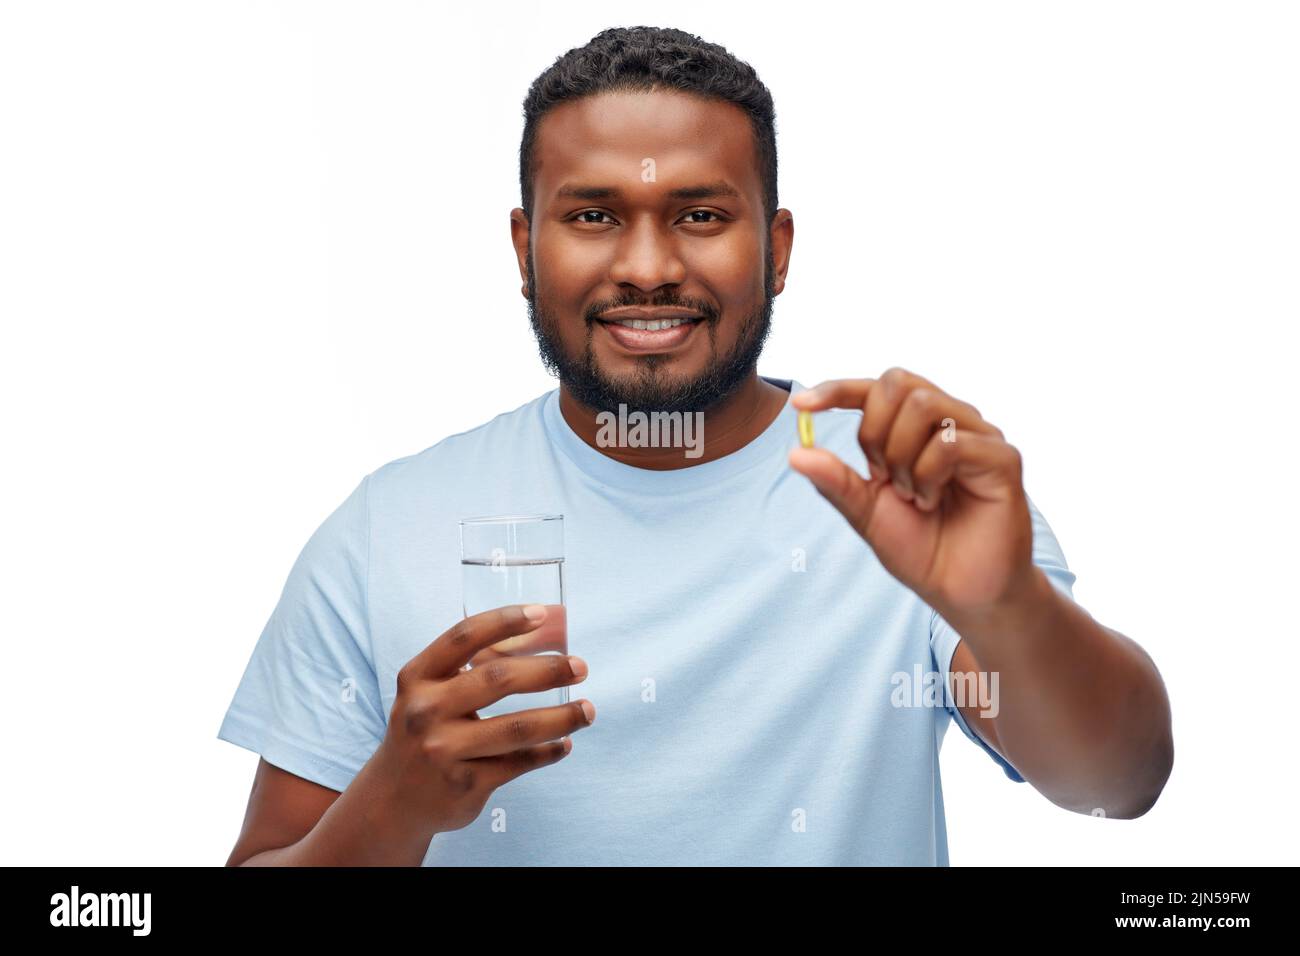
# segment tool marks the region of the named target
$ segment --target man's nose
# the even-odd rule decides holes
[[[610,270],[610,280],[618,284],[630,284],[646,290],[652,290],[663,285],[683,284],[686,277],[686,269],[677,241],[671,229],[645,218],[628,227],[620,238]]]

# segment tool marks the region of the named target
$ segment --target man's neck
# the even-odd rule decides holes
[[[702,426],[702,440],[697,437],[694,442],[702,445],[702,453],[695,457],[687,457],[687,449],[679,444],[669,447],[664,437],[660,437],[660,447],[634,447],[629,444],[599,440],[611,433],[605,423],[618,416],[618,410],[595,410],[579,404],[561,384],[558,406],[566,422],[584,442],[616,461],[648,470],[672,470],[705,463],[732,454],[759,436],[779,415],[790,396],[789,392],[764,380],[756,373],[723,402],[701,414],[682,413],[681,418],[691,417]],[[606,419],[600,420],[596,416],[606,414]]]

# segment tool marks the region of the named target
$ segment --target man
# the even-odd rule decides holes
[[[750,66],[680,30],[610,29],[557,60],[530,88],[520,160],[522,206],[510,214],[513,241],[540,355],[561,386],[509,413],[372,472],[307,542],[249,664],[218,736],[263,755],[232,864],[948,864],[938,749],[951,718],[1016,781],[1028,781],[1054,803],[1078,813],[1135,818],[1155,803],[1173,764],[1169,704],[1155,664],[1130,640],[1098,624],[1071,599],[1073,577],[1050,529],[1022,489],[1019,452],[969,404],[904,369],[809,389],[755,372],[775,298],[784,288],[793,238],[792,214],[777,207],[773,100]],[[508,654],[500,642],[539,633],[547,624],[513,605],[461,620],[458,519],[496,513],[565,515],[567,636],[573,656]],[[702,441],[646,444],[609,421],[665,412],[702,425]],[[513,694],[570,685],[572,703],[485,719],[476,711]],[[817,448],[794,448],[797,409],[816,411]]]

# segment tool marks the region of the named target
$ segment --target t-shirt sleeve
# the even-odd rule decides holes
[[[984,750],[1003,770],[1007,777],[1016,782],[1025,782],[1025,778],[1000,754],[972,730],[952,698],[947,677],[955,651],[961,637],[941,615],[932,611],[930,641],[937,673],[943,676],[945,709],[964,734]],[[1052,530],[1031,500],[1028,500],[1033,532],[1033,561],[1045,574],[1053,586],[1066,597],[1073,600],[1073,585],[1077,577],[1068,567],[1064,555]]]
[[[369,514],[369,475],[310,537],[291,569],[278,602],[256,644],[217,737],[259,754],[273,765],[334,790],[343,791],[378,747],[386,731],[368,623]]]

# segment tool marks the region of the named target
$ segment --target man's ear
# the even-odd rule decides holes
[[[774,217],[770,228],[768,240],[774,265],[773,295],[778,295],[783,291],[791,254],[794,235],[793,215],[788,209],[780,208]]]
[[[516,253],[518,267],[522,283],[521,288],[521,294],[527,299],[528,293],[528,277],[527,266],[530,237],[530,222],[524,210],[517,207],[510,212],[511,241]]]

